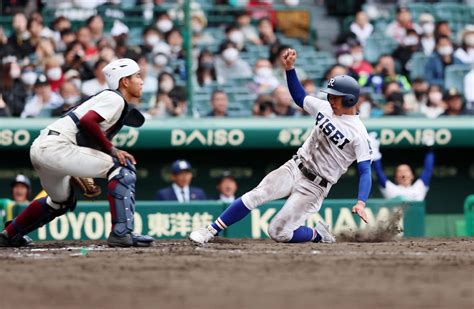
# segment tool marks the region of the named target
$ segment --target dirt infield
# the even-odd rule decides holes
[[[460,239],[410,239],[381,243],[303,244],[299,245],[277,244],[269,240],[221,239],[214,243],[198,247],[185,240],[169,241],[158,241],[154,247],[143,249],[114,249],[105,247],[103,242],[81,242],[39,243],[32,249],[0,249],[0,308],[291,308],[474,308],[474,238]]]

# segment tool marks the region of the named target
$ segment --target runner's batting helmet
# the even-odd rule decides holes
[[[336,96],[342,96],[343,100],[342,102],[345,107],[353,107],[358,101],[360,91],[360,87],[358,83],[355,79],[350,76],[346,75],[339,75],[339,76],[332,77],[328,83],[327,88],[320,90],[323,92]]]

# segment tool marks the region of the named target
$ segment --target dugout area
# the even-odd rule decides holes
[[[154,247],[141,249],[115,249],[106,247],[104,241],[43,242],[30,249],[0,249],[0,308],[34,308],[208,308],[212,307],[241,308],[439,308],[473,308],[474,238],[407,239],[381,243],[279,244],[270,240],[228,239],[217,238],[216,242],[197,247],[186,240],[158,241]]]

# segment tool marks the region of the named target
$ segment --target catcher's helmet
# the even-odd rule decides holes
[[[358,101],[360,91],[360,87],[357,81],[353,77],[346,75],[340,75],[338,76],[332,77],[328,83],[327,88],[320,90],[323,92],[336,96],[342,96],[343,100],[342,102],[345,107],[353,107]]]
[[[109,88],[113,90],[117,90],[119,86],[119,82],[121,78],[130,76],[140,71],[138,64],[134,60],[127,58],[123,58],[121,59],[115,60],[105,66],[102,71],[104,74]]]

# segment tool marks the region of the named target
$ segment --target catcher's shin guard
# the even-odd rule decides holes
[[[108,192],[107,197],[109,202],[112,219],[112,231],[119,236],[123,236],[133,231],[134,227],[135,190],[136,176],[134,167],[131,163],[126,166],[118,167],[118,172],[113,172],[108,184]]]
[[[5,228],[8,236],[12,243],[22,242],[23,236],[50,222],[57,217],[63,215],[69,210],[74,210],[77,202],[73,191],[71,190],[68,200],[64,202],[56,202],[51,200],[48,196],[35,200],[18,216]]]

